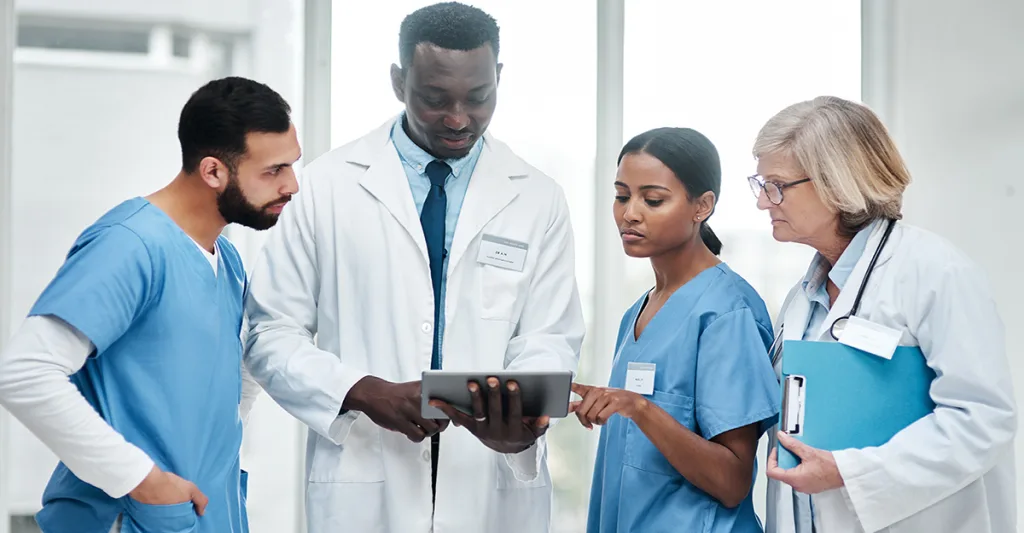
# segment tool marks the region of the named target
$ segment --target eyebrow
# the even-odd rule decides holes
[[[671,192],[669,188],[663,186],[655,185],[644,185],[639,187],[639,191],[648,190],[661,190]],[[622,187],[628,190],[631,188],[623,182],[617,181],[613,185]]]

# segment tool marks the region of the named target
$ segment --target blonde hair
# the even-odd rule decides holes
[[[869,108],[857,103],[831,96],[821,96],[814,99],[791,105],[774,116],[762,127],[754,143],[753,154],[756,159],[766,154],[786,153],[793,157],[814,184],[820,198],[829,210],[840,215],[840,232],[847,236],[852,235],[877,218],[901,219],[902,196],[911,179],[904,162],[882,122]]]

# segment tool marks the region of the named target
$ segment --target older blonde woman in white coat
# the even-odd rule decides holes
[[[790,291],[775,328],[783,340],[833,341],[828,325],[848,313],[888,224],[894,225],[866,285],[857,316],[902,333],[901,345],[919,346],[936,376],[928,392],[936,406],[932,413],[915,422],[878,447],[827,451],[811,448],[782,433],[772,432],[766,529],[770,533],[822,533],[887,532],[1004,533],[1016,531],[1014,445],[1016,410],[1005,346],[1004,330],[982,270],[950,243],[936,235],[901,222],[902,197],[911,177],[881,121],[867,107],[834,97],[821,97],[785,108],[765,124],[754,145],[758,174],[749,179],[760,209],[769,212],[775,240],[809,245],[817,251],[805,277]],[[800,458],[800,465],[786,471],[776,462],[776,439]],[[776,359],[776,372],[780,372],[782,355]]]

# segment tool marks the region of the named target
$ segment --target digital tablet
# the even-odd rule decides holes
[[[519,385],[523,416],[530,417],[547,416],[553,418],[563,418],[567,416],[571,392],[572,375],[571,371],[520,371],[480,372],[464,372],[437,370],[427,370],[422,373],[421,402],[421,416],[430,419],[448,419],[443,412],[429,405],[430,399],[440,399],[472,417],[473,412],[471,395],[468,389],[468,382],[474,381],[480,384],[486,407],[487,380],[492,377],[499,380],[503,398],[503,403],[507,406],[507,389],[506,384],[510,379]]]

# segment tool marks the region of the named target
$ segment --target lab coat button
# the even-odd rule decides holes
[[[429,450],[425,450],[422,455],[424,460],[425,461],[429,462],[431,459],[431,453]]]
[[[429,333],[431,330],[431,324],[428,322],[424,322],[421,327],[423,333]]]

